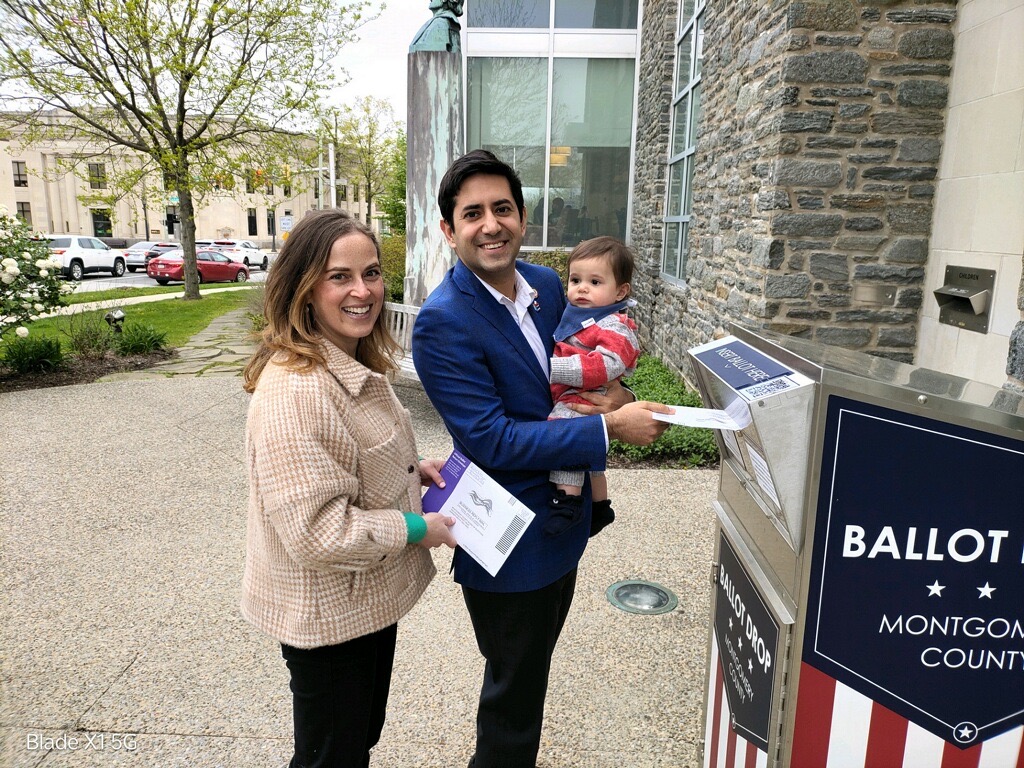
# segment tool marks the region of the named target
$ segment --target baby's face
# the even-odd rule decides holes
[[[598,256],[574,261],[569,269],[567,293],[568,300],[575,307],[602,307],[622,301],[629,294],[629,283],[617,284],[609,263],[606,258]]]

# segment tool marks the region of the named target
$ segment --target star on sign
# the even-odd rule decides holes
[[[996,588],[990,586],[987,581],[983,587],[978,587],[979,593],[979,598],[987,598],[992,599],[992,594]]]
[[[729,622],[729,630],[732,631],[733,629],[733,622],[732,618],[730,618],[728,624]]]
[[[738,646],[741,651],[743,647],[742,637],[739,637],[738,640]]]
[[[752,659],[748,660],[748,668],[751,673],[752,673],[753,667],[752,663]]]
[[[958,733],[958,735],[963,741],[969,740],[972,736],[973,732],[970,726],[965,725]]]
[[[941,596],[942,591],[945,587],[944,585],[940,585],[937,580],[931,585],[927,585],[929,592],[928,596]]]

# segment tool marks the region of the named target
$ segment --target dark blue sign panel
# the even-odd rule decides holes
[[[778,664],[779,627],[723,533],[720,537],[718,571],[715,594],[715,633],[724,674],[724,685],[735,729],[747,740],[767,752],[774,685],[774,674]]]
[[[695,355],[702,363],[735,390],[741,390],[746,387],[774,379],[793,372],[774,360],[743,342],[734,339],[714,348],[705,350]]]
[[[1024,724],[1024,439],[1014,440],[833,396],[828,403],[803,654],[804,661],[951,743],[966,747]]]

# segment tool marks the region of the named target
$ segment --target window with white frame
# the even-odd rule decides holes
[[[632,0],[471,0],[468,4],[466,125],[467,149],[486,148],[514,167],[522,180],[528,223],[524,244],[525,249],[571,248],[585,239],[600,235],[627,236],[638,49],[638,1]]]
[[[554,13],[554,27],[559,28],[586,29],[636,29],[638,19],[638,0],[552,0],[471,0],[467,9],[468,27],[481,27],[517,29],[549,27],[552,10]]]
[[[692,220],[692,192],[697,130],[701,113],[701,69],[704,36],[703,19],[706,0],[680,0],[675,48],[675,76],[673,82],[672,123],[668,155],[668,174],[662,267],[663,276],[684,281]]]

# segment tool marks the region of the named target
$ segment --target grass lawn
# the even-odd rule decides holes
[[[77,292],[64,297],[68,305],[72,305],[102,301],[125,299],[140,296],[160,294],[183,294],[185,285],[178,285],[106,289],[98,291]],[[212,289],[232,287],[231,283],[204,283],[199,286],[200,293]]]
[[[239,290],[208,295],[197,301],[184,301],[177,298],[141,304],[125,305],[126,324],[139,323],[150,326],[167,334],[166,345],[171,348],[183,346],[192,336],[206,328],[212,320],[232,310],[251,307],[251,290]],[[93,315],[101,317],[110,309],[103,309],[72,316],[60,316],[38,320],[27,327],[33,336],[61,339],[62,347],[68,352],[69,329],[73,323],[88,322]],[[182,290],[180,286],[176,288],[164,288],[100,291],[82,295],[88,297],[85,301],[97,301],[128,296],[139,296],[142,292],[153,293],[176,293]]]

